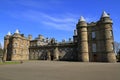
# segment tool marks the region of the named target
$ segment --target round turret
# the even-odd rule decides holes
[[[84,18],[84,17],[81,16],[79,21],[77,25],[77,31],[78,45],[78,60],[81,61],[85,62],[89,62],[89,58],[88,49],[88,37],[87,28],[87,24]]]
[[[9,31],[6,36],[5,35],[4,40],[9,40],[9,39],[11,35],[11,33]]]
[[[78,22],[77,27],[77,28],[86,27],[87,25],[87,24],[83,16],[81,16]]]
[[[7,35],[10,36],[11,36],[11,33],[9,31]]]
[[[105,61],[112,62],[116,62],[116,59],[114,51],[114,42],[113,37],[112,24],[112,20],[111,20],[109,15],[104,11],[102,15],[100,20],[102,24],[102,27],[104,31],[104,37],[105,45],[104,43],[105,48],[106,58],[107,60]]]
[[[11,33],[9,31],[8,33],[4,38],[4,49],[3,60],[6,61],[7,60],[7,56],[9,43],[10,41],[9,42],[11,35]]]
[[[108,14],[104,11],[102,14],[100,21],[103,23],[111,23],[112,25],[113,21],[110,19],[110,15]]]
[[[15,32],[13,35],[13,37],[19,37],[23,36],[23,34],[22,36],[17,28]]]
[[[18,34],[20,33],[18,29],[16,29],[15,33]]]

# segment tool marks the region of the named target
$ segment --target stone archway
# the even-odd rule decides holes
[[[54,55],[51,55],[51,61],[55,60],[54,59]]]

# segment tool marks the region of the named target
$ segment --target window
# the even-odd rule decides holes
[[[92,27],[93,32],[95,29],[95,27]]]
[[[113,35],[112,32],[112,30],[109,31],[111,37]]]
[[[96,36],[95,32],[92,32],[92,38],[93,40]]]
[[[17,43],[15,43],[14,46],[17,47]]]
[[[28,46],[26,47],[29,47],[29,43],[25,44]]]
[[[16,50],[14,50],[13,53],[16,54]]]
[[[92,52],[96,52],[96,44],[94,42],[92,45]]]
[[[111,49],[114,50],[114,46],[112,42],[111,45]]]

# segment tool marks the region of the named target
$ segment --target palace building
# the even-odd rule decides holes
[[[32,40],[32,35],[30,35],[27,37],[24,36],[24,34],[20,34],[19,30],[16,30],[16,31],[12,36],[10,32],[4,37],[4,53],[3,60],[11,61],[22,60],[54,60],[59,61],[57,60],[64,61],[72,61],[91,62],[116,62],[116,57],[114,51],[114,42],[112,26],[113,23],[109,15],[104,11],[102,14],[101,18],[96,22],[87,23],[84,18],[84,17],[81,16],[76,26],[76,28],[74,31],[73,40],[71,39],[68,41],[63,40],[62,42],[57,42],[55,38],[51,38],[51,39],[43,37],[45,36],[39,35],[37,38],[33,39]]]

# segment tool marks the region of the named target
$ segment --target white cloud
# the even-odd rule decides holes
[[[48,28],[52,27],[50,28],[56,28],[54,29],[60,30],[73,31],[73,29],[75,29],[77,19],[75,18],[77,17],[70,16],[66,14],[58,14],[58,16],[56,15],[57,16],[50,14],[52,15],[44,13],[38,11],[34,11],[30,10],[31,11],[21,12],[18,14],[11,14],[12,17],[20,19],[21,17],[21,19],[33,21],[41,24],[50,27]]]
[[[41,14],[41,16],[49,20],[56,22],[64,22],[62,23],[71,22],[73,23],[77,20],[75,18],[71,17],[67,17],[59,18],[53,17],[49,15],[45,14]]]
[[[74,30],[74,26],[76,26],[70,23],[65,24],[64,22],[63,24],[61,23],[48,22],[45,22],[43,21],[42,23],[52,28],[59,29],[59,30],[72,31]]]
[[[63,1],[61,0],[46,0],[48,1],[40,0],[12,0],[14,1],[10,0],[5,0],[6,3],[11,5],[16,6],[17,5],[18,6],[22,6],[28,8],[26,7],[31,8],[44,9],[51,9],[51,5],[52,7],[53,5],[57,7],[58,5],[62,5],[63,3]]]
[[[51,12],[46,13],[44,12],[39,11],[43,9],[46,10],[44,9],[48,8],[46,9],[50,11],[52,9],[47,9],[52,7],[49,7],[57,4],[57,6],[54,6],[55,8],[59,6],[58,5],[64,4],[63,1],[64,0],[49,0],[45,2],[44,0],[39,1],[39,2],[36,0],[26,0],[10,1],[8,0],[7,4],[8,3],[9,3],[13,5],[14,6],[16,5],[21,6],[26,8],[26,11],[21,11],[21,10],[17,12],[18,11],[13,11],[12,13],[11,10],[8,14],[15,18],[17,18],[23,20],[29,20],[34,22],[39,23],[46,26],[51,26],[49,27],[54,28],[60,30],[64,30],[71,31],[76,28],[76,23],[77,23],[79,18],[81,15],[80,13],[79,15],[77,14],[68,12],[58,13],[56,11],[56,16],[55,13]],[[87,17],[85,16],[86,21],[91,22],[93,20],[94,22],[94,17]]]
[[[26,20],[35,21],[33,22],[39,23],[46,26],[49,26],[44,28],[49,28],[47,27],[52,28],[59,30],[74,31],[72,30],[76,28],[76,24],[78,21],[80,15],[76,14],[68,13],[59,14],[55,15],[51,13],[47,14],[49,13],[44,13],[39,11],[29,10],[28,11],[22,12],[21,11],[18,15],[17,13],[13,14],[11,12],[11,16],[15,17],[13,18],[17,18],[21,19],[19,18]],[[86,21],[88,22],[95,21],[96,18],[94,17],[85,17]]]
[[[60,18],[54,17],[51,16],[46,14],[43,14],[41,15],[44,20],[42,21],[41,22],[45,25],[50,26],[48,27],[54,28],[60,30],[72,31],[75,27],[75,25],[76,19],[72,17],[64,17]]]

